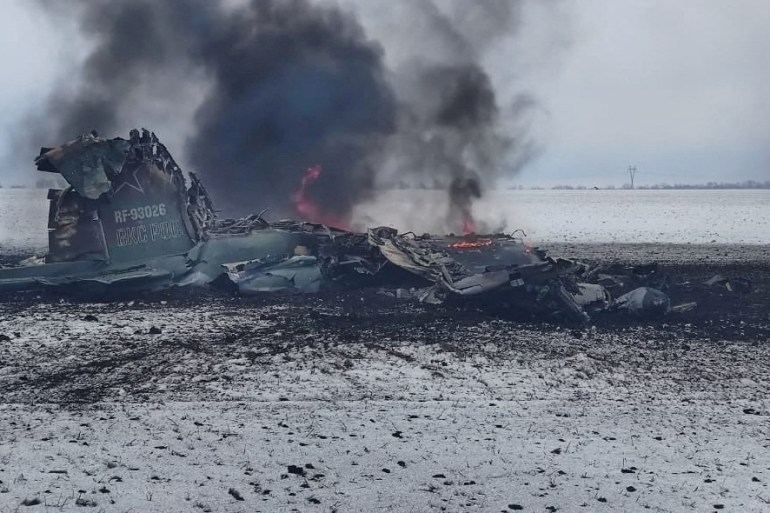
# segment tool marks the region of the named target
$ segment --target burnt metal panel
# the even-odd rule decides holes
[[[85,198],[95,200],[111,189],[111,179],[119,174],[125,160],[130,145],[129,141],[118,138],[108,140],[100,138],[93,134],[85,134],[68,143],[41,154],[36,160],[37,168],[42,171],[58,171],[77,192]]]
[[[49,190],[48,196],[50,200],[48,225],[49,235],[49,252],[45,259],[47,263],[79,260],[93,260],[108,261],[108,256],[101,224],[97,218],[95,211],[86,211],[82,197],[70,188],[64,191]]]
[[[153,161],[145,161],[126,166],[120,174],[113,182],[113,195],[98,203],[98,212],[103,226],[106,243],[110,256],[111,263],[130,262],[166,255],[181,254],[193,247],[195,242],[189,234],[185,221],[187,215],[185,203],[179,201],[180,191],[175,176],[158,167]]]

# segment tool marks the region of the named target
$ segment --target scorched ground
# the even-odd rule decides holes
[[[317,296],[238,298],[219,293],[150,295],[129,302],[83,303],[52,296],[20,295],[3,299],[0,309],[0,511],[93,510],[122,511],[767,511],[770,506],[768,365],[770,329],[770,258],[767,246],[572,246],[556,248],[562,254],[635,263],[657,258],[666,270],[696,285],[718,273],[752,279],[752,292],[708,291],[699,285],[679,299],[700,301],[694,311],[649,321],[613,316],[586,327],[506,319],[466,307],[398,301],[369,290]]]

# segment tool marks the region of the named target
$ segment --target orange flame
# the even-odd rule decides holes
[[[469,235],[475,233],[476,229],[475,224],[469,212],[464,214],[463,227],[463,231],[464,235]]]
[[[338,216],[326,212],[310,198],[308,192],[310,187],[321,175],[323,170],[320,165],[315,165],[310,167],[306,170],[299,187],[296,192],[292,195],[292,200],[296,211],[308,221],[338,228],[347,229],[347,222]]]
[[[492,246],[492,240],[486,239],[478,239],[480,240],[471,241],[463,240],[450,245],[451,248],[462,249],[479,248]]]

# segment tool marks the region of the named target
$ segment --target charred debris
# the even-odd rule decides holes
[[[672,310],[666,287],[651,265],[630,269],[608,266],[592,267],[576,261],[552,257],[512,234],[441,236],[400,233],[389,227],[372,228],[362,234],[320,224],[292,220],[268,221],[263,212],[239,219],[219,219],[211,198],[197,176],[189,172],[189,180],[154,133],[144,130],[132,130],[128,138],[105,139],[92,132],[56,148],[43,148],[35,161],[39,171],[61,174],[68,185],[64,190],[49,189],[49,252],[43,257],[32,257],[16,266],[0,268],[0,290],[8,291],[46,288],[61,293],[110,298],[177,287],[213,286],[244,295],[266,293],[314,293],[327,288],[374,287],[391,297],[432,303],[458,302],[505,311],[525,312],[581,322],[600,312],[623,310],[635,315],[665,314]],[[695,305],[678,305],[673,310],[690,308]]]

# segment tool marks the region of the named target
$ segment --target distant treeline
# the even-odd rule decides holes
[[[751,189],[770,189],[770,180],[763,182],[751,180],[740,182],[708,182],[704,184],[672,184],[664,183],[649,185],[635,185],[633,189],[648,190],[677,190],[688,189],[692,190]],[[603,189],[607,190],[622,189],[632,189],[631,184],[625,184],[621,187],[609,186],[595,187],[587,186],[557,185],[549,188],[553,190],[580,190]],[[545,187],[530,187],[529,189],[543,190]],[[520,186],[513,189],[524,189]]]
[[[739,182],[709,182],[702,184],[661,183],[650,185],[636,185],[632,189],[648,190],[679,190],[688,189],[692,190],[749,189],[770,189],[770,180],[762,182],[750,180]],[[623,184],[622,186],[608,185],[600,185],[596,186],[580,185],[533,186],[517,185],[508,186],[507,190],[617,190],[632,190],[631,184]],[[394,189],[399,190],[446,190],[446,185],[436,181],[425,183],[412,183],[404,181],[382,185],[380,188],[384,190]]]
[[[63,179],[64,178],[58,178],[44,179],[40,179],[36,181],[34,185],[30,185],[14,184],[7,188],[14,189],[26,189],[30,188],[45,189],[59,189],[66,188],[67,185]],[[4,185],[0,184],[0,189],[2,189]]]

